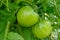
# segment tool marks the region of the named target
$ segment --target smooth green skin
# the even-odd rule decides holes
[[[26,6],[22,7],[18,12],[17,15],[17,19],[20,24],[21,25],[25,27],[29,27],[33,25],[38,22],[39,18],[39,15],[35,12],[34,11],[30,6]]]
[[[32,29],[33,34],[38,38],[41,39],[48,37],[52,31],[52,27],[49,21],[42,21],[44,22],[40,22],[40,23],[35,25]]]

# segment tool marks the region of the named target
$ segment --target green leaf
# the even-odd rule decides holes
[[[11,32],[9,32],[7,38],[7,40],[24,40],[22,36],[17,33]]]
[[[7,28],[7,25],[8,25],[8,20],[10,23],[13,23],[15,21],[15,14],[12,12],[12,13],[8,12],[7,10],[0,10],[0,40],[6,40],[6,37],[9,30],[9,28]],[[10,24],[9,25],[8,27],[10,26]],[[7,29],[8,29],[8,30]]]
[[[25,40],[39,40],[41,39],[37,39],[32,33],[32,29],[30,28],[24,28],[26,27],[22,28],[22,32]]]

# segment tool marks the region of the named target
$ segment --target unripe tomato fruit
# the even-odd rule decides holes
[[[38,22],[39,18],[39,15],[29,6],[25,6],[23,7],[18,11],[17,15],[17,19],[20,24],[21,25],[25,27],[29,27],[33,25]]]
[[[48,21],[44,21],[40,22],[40,23],[35,25],[32,29],[33,34],[38,38],[41,39],[45,38],[50,35],[50,34],[52,31],[52,27],[50,22]]]

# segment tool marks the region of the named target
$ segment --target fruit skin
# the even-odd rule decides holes
[[[17,16],[17,20],[20,24],[21,25],[25,27],[30,27],[39,21],[39,15],[35,12],[34,11],[30,6],[25,6],[23,7],[18,11]]]
[[[40,39],[45,38],[50,35],[50,34],[52,31],[52,27],[50,22],[48,21],[41,21],[43,22],[39,22],[39,24],[36,24],[32,29],[32,31],[35,36]]]

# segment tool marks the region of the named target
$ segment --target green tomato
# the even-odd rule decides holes
[[[39,18],[39,15],[35,12],[34,11],[30,6],[26,6],[22,7],[18,12],[17,15],[17,19],[20,24],[21,25],[25,27],[29,27],[33,25],[38,22]]]
[[[50,35],[50,34],[52,31],[52,27],[50,22],[48,21],[42,21],[44,22],[40,22],[40,23],[35,25],[32,29],[33,34],[38,38],[40,39],[45,38]]]

